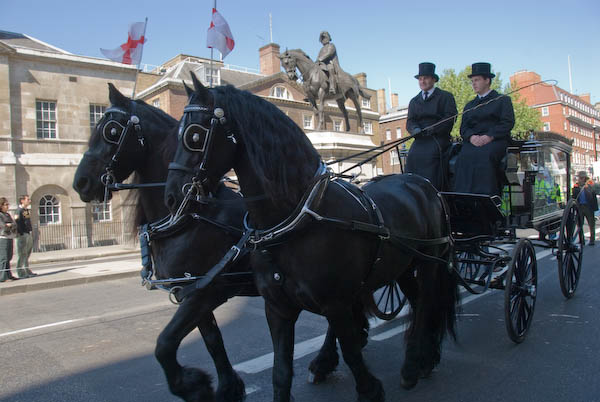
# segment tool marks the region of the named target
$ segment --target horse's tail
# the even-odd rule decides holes
[[[456,329],[457,311],[459,307],[459,295],[458,278],[452,269],[447,265],[439,264],[439,270],[438,291],[440,307],[440,335],[443,339],[444,332],[450,334],[455,341],[456,339]],[[444,256],[446,260],[451,259],[453,251],[450,245]]]
[[[361,86],[359,84],[358,89],[358,91],[361,97],[365,98],[366,99],[370,99],[371,97],[371,95],[365,92]]]

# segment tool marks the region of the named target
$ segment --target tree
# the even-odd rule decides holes
[[[512,93],[513,89],[510,84],[506,85],[502,91],[502,81],[499,72],[492,81],[491,89],[494,89],[501,93],[507,94],[511,97],[515,114],[515,125],[511,133],[512,137],[518,139],[527,137],[527,131],[540,129],[542,125],[538,111],[528,107],[524,100],[520,99],[520,94],[516,91]],[[453,94],[455,98],[458,112],[461,113],[468,102],[474,98],[474,93],[468,76],[471,72],[471,66],[467,66],[466,68],[457,74],[454,69],[448,69],[443,72],[438,83],[439,87]],[[452,136],[457,139],[460,137],[460,126],[463,115],[459,115],[452,130]]]

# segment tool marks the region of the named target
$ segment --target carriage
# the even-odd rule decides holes
[[[576,201],[570,198],[570,162],[571,144],[563,137],[553,133],[537,132],[531,134],[528,140],[513,140],[509,146],[501,167],[504,186],[502,197],[448,192],[442,193],[447,205],[454,246],[453,268],[458,275],[461,284],[469,293],[478,294],[490,289],[504,290],[506,328],[510,339],[517,343],[523,341],[530,326],[535,306],[537,281],[536,246],[551,249],[557,259],[560,288],[565,298],[571,298],[575,293],[580,277],[584,244],[583,223]],[[400,312],[406,300],[397,284],[393,283],[374,293],[374,304],[378,307],[376,313],[379,318],[389,320]],[[519,233],[537,233],[537,236],[520,237]],[[399,155],[406,156],[406,150]]]

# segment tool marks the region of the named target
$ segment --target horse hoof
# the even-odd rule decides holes
[[[232,377],[227,381],[219,382],[216,395],[216,402],[240,402],[244,401],[246,397],[245,386],[243,381],[235,371]]]
[[[361,394],[360,393],[357,399],[357,402],[385,402],[385,392],[381,382],[378,380],[376,380],[374,389],[370,392]]]
[[[325,382],[327,378],[327,375],[323,373],[314,373],[310,371],[309,370],[308,377],[308,383],[316,385]]]
[[[401,376],[401,385],[404,389],[409,390],[415,387],[418,382],[418,379],[407,379],[403,376]]]

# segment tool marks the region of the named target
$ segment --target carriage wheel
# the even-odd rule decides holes
[[[563,294],[566,298],[571,298],[574,294],[577,287],[581,272],[584,243],[583,218],[575,200],[571,199],[568,203],[564,211],[561,222],[557,255],[559,279],[561,290]]]
[[[384,320],[390,320],[394,318],[399,314],[406,302],[407,298],[402,291],[397,281],[395,279],[393,282],[378,289],[373,292],[372,299],[374,308],[372,309],[375,316]]]
[[[459,274],[468,284],[467,290],[471,293],[476,294],[480,294],[486,291],[490,284],[492,276],[491,274],[491,268],[490,264],[484,264],[475,261],[482,259],[482,257],[475,253],[467,251],[458,254],[456,266]],[[474,281],[483,281],[483,284],[478,284]]]
[[[505,319],[507,332],[512,341],[519,344],[523,341],[530,326],[534,311],[536,298],[537,278],[537,262],[534,248],[531,242],[527,239],[521,239],[518,243],[515,249],[507,272],[505,278]]]

